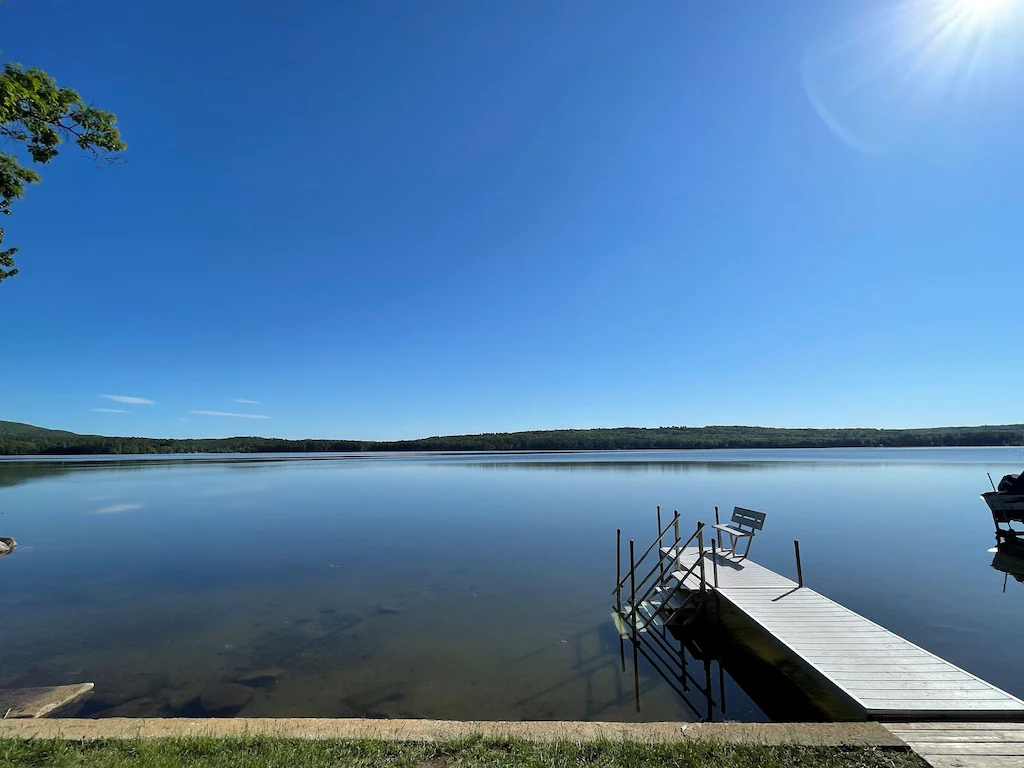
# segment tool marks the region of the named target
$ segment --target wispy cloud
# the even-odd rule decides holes
[[[189,412],[195,415],[197,415],[240,418],[257,419],[269,419],[269,416],[256,414],[246,414],[227,412],[198,410],[194,410]]]
[[[116,395],[101,395],[103,397],[119,403],[144,405],[155,404],[153,400],[139,397]]]
[[[91,514],[114,514],[134,511],[142,508],[142,504],[132,503],[126,504],[118,504],[106,506],[96,510]]]
[[[246,404],[259,404],[259,401],[248,399],[240,398],[236,398],[232,401],[239,403]]]
[[[126,413],[130,411],[124,409],[108,408],[93,408],[92,410],[96,412],[109,413]]]

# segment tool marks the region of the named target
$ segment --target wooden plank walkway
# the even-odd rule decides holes
[[[868,720],[1024,720],[1024,702],[820,594],[751,561],[736,561],[718,554],[718,595],[786,648],[788,652],[856,709],[862,710]],[[683,571],[699,560],[698,549],[689,547],[676,558]],[[714,578],[710,553],[705,551],[705,574],[709,586]],[[699,571],[686,579],[688,588],[699,589]]]
[[[1024,764],[1024,724],[1010,723],[907,723],[887,725],[888,730],[906,743],[934,768],[1021,768]]]

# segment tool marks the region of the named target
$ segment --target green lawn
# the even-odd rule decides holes
[[[153,768],[225,768],[229,766],[269,768],[297,768],[301,766],[403,766],[425,768],[541,766],[563,768],[575,766],[606,766],[610,768],[730,767],[743,768],[924,768],[925,764],[911,753],[896,750],[819,748],[787,746],[719,745],[699,741],[649,745],[634,742],[540,743],[516,740],[473,739],[446,743],[391,742],[368,740],[316,740],[265,738],[186,738],[171,739],[76,742],[57,740],[0,740],[0,767]]]

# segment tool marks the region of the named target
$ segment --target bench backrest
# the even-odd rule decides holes
[[[739,528],[748,528],[751,530],[762,530],[766,516],[765,513],[755,511],[735,506],[731,522]]]

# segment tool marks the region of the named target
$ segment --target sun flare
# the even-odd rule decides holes
[[[996,12],[1010,4],[1011,0],[958,0],[960,6],[965,10],[973,15],[983,16],[987,16]]]
[[[1019,76],[1024,58],[1024,0],[895,0],[850,22],[818,41],[804,56],[800,75],[814,111],[837,137],[862,153],[887,153],[907,144],[911,137],[964,118],[967,103],[980,104],[992,99],[1016,101],[1020,93]]]

